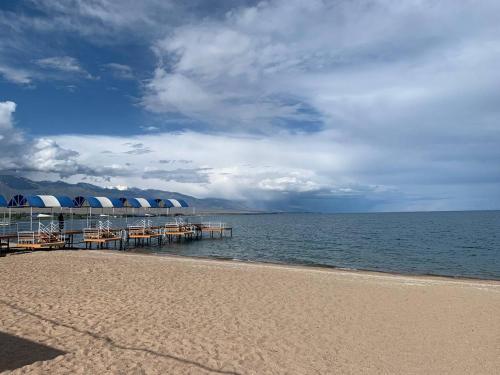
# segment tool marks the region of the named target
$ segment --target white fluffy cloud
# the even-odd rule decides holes
[[[145,107],[155,112],[177,112],[206,123],[213,129],[253,130],[272,132],[275,126],[289,128],[298,123],[304,130],[319,122],[322,126],[341,129],[353,136],[365,136],[384,131],[413,132],[414,125],[425,115],[425,126],[448,132],[455,121],[462,120],[462,114],[454,112],[454,107],[484,91],[498,86],[495,70],[500,57],[500,33],[497,26],[498,2],[486,1],[477,6],[469,3],[417,1],[400,3],[388,0],[372,2],[361,1],[343,2],[277,0],[234,10],[221,19],[207,19],[175,28],[169,35],[153,44],[160,63],[146,89],[143,101]],[[448,117],[446,123],[428,118],[436,110]],[[441,109],[432,105],[440,100]]]
[[[60,177],[66,177],[77,174],[101,174],[102,166],[98,171],[82,165],[77,160],[79,153],[75,151],[63,148],[54,139],[44,138],[31,139],[15,127],[14,120],[14,115],[17,105],[11,101],[0,102],[0,147],[1,151],[0,164],[0,171],[21,171],[26,174],[37,172],[46,173],[52,173]],[[111,170],[106,172],[111,175]]]
[[[54,138],[63,148],[79,150],[78,162],[94,170],[100,165],[117,166],[112,175],[105,169],[99,170],[103,178],[92,180],[99,184],[133,186],[183,192],[200,197],[220,197],[261,202],[277,201],[289,199],[316,199],[319,209],[325,209],[329,201],[337,199],[359,200],[355,209],[402,210],[487,208],[500,202],[499,195],[495,191],[499,178],[495,165],[487,166],[482,159],[460,161],[460,150],[456,151],[457,160],[435,160],[435,155],[423,153],[415,161],[415,153],[411,151],[411,156],[402,157],[391,149],[384,150],[361,143],[345,143],[334,131],[297,135],[289,134],[278,134],[274,136],[242,136],[193,132],[175,133],[163,133],[130,137],[92,136],[61,136]],[[138,154],[124,153],[130,148],[126,144],[146,144],[150,152]],[[69,177],[70,182],[80,182],[83,174]],[[475,194],[471,194],[471,181],[483,181],[473,185]]]
[[[4,102],[0,102],[0,130],[3,132],[10,130],[13,126],[13,114],[15,111],[16,107],[16,103],[15,103],[11,101],[6,101]]]

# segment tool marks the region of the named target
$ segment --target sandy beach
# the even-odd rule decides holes
[[[389,275],[373,273],[243,263],[98,251],[58,251],[11,255],[0,259],[0,372],[67,374],[441,374],[500,374],[500,282]]]

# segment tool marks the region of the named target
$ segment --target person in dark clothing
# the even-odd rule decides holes
[[[58,217],[59,227],[59,231],[62,232],[64,228],[64,217],[62,213],[63,212],[61,212]]]

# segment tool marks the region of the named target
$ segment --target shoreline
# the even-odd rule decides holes
[[[270,266],[297,268],[301,268],[313,270],[350,272],[355,273],[363,273],[384,276],[424,278],[435,279],[441,279],[450,281],[455,280],[459,281],[482,282],[491,282],[500,285],[500,278],[487,278],[460,276],[441,275],[433,274],[405,273],[391,271],[375,270],[359,268],[346,268],[337,266],[321,264],[282,263],[281,262],[244,260],[229,257],[181,255],[169,253],[153,252],[144,252],[133,250],[122,251],[116,250],[91,250],[94,251],[102,251],[123,254],[153,256],[171,258],[184,258],[198,260],[214,261],[255,265]]]
[[[106,249],[65,248],[60,249],[42,249],[34,251],[27,250],[4,253],[3,257],[7,256],[22,255],[41,252],[48,253],[61,252],[84,251],[108,253],[114,253],[124,255],[136,255],[149,256],[161,258],[172,258],[174,259],[181,258],[219,262],[237,263],[242,264],[296,268],[300,268],[312,270],[333,271],[346,272],[358,274],[370,274],[384,276],[405,277],[414,278],[433,279],[447,281],[482,282],[496,284],[500,284],[500,278],[486,278],[467,276],[442,275],[429,273],[411,273],[360,268],[349,268],[331,265],[315,263],[291,263],[255,260],[245,260],[234,258],[219,256],[206,256],[184,255],[151,251],[141,251],[141,248],[124,250]]]
[[[137,250],[122,250],[106,249],[62,248],[64,249],[54,250],[19,251],[4,254],[8,256],[17,256],[35,253],[76,252],[107,253],[118,255],[142,256],[162,258],[183,259],[199,260],[211,262],[234,263],[243,265],[268,266],[282,267],[285,268],[323,271],[340,272],[378,276],[387,276],[407,278],[423,279],[448,281],[475,282],[496,285],[500,285],[500,278],[486,278],[463,276],[442,275],[426,273],[407,273],[392,271],[377,270],[358,268],[347,268],[324,264],[290,263],[266,261],[246,260],[226,257],[212,256],[180,255],[179,254],[143,251]]]

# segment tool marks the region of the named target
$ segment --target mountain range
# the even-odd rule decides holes
[[[242,202],[216,198],[206,198],[202,199],[176,192],[172,192],[152,189],[146,189],[130,188],[126,190],[121,190],[114,188],[106,188],[87,183],[82,183],[72,184],[61,181],[34,181],[27,178],[13,175],[0,175],[0,195],[3,195],[7,200],[16,194],[29,195],[41,195],[68,196],[72,198],[79,196],[104,196],[112,198],[126,197],[165,198],[184,199],[190,206],[202,211],[247,212],[253,211]]]

